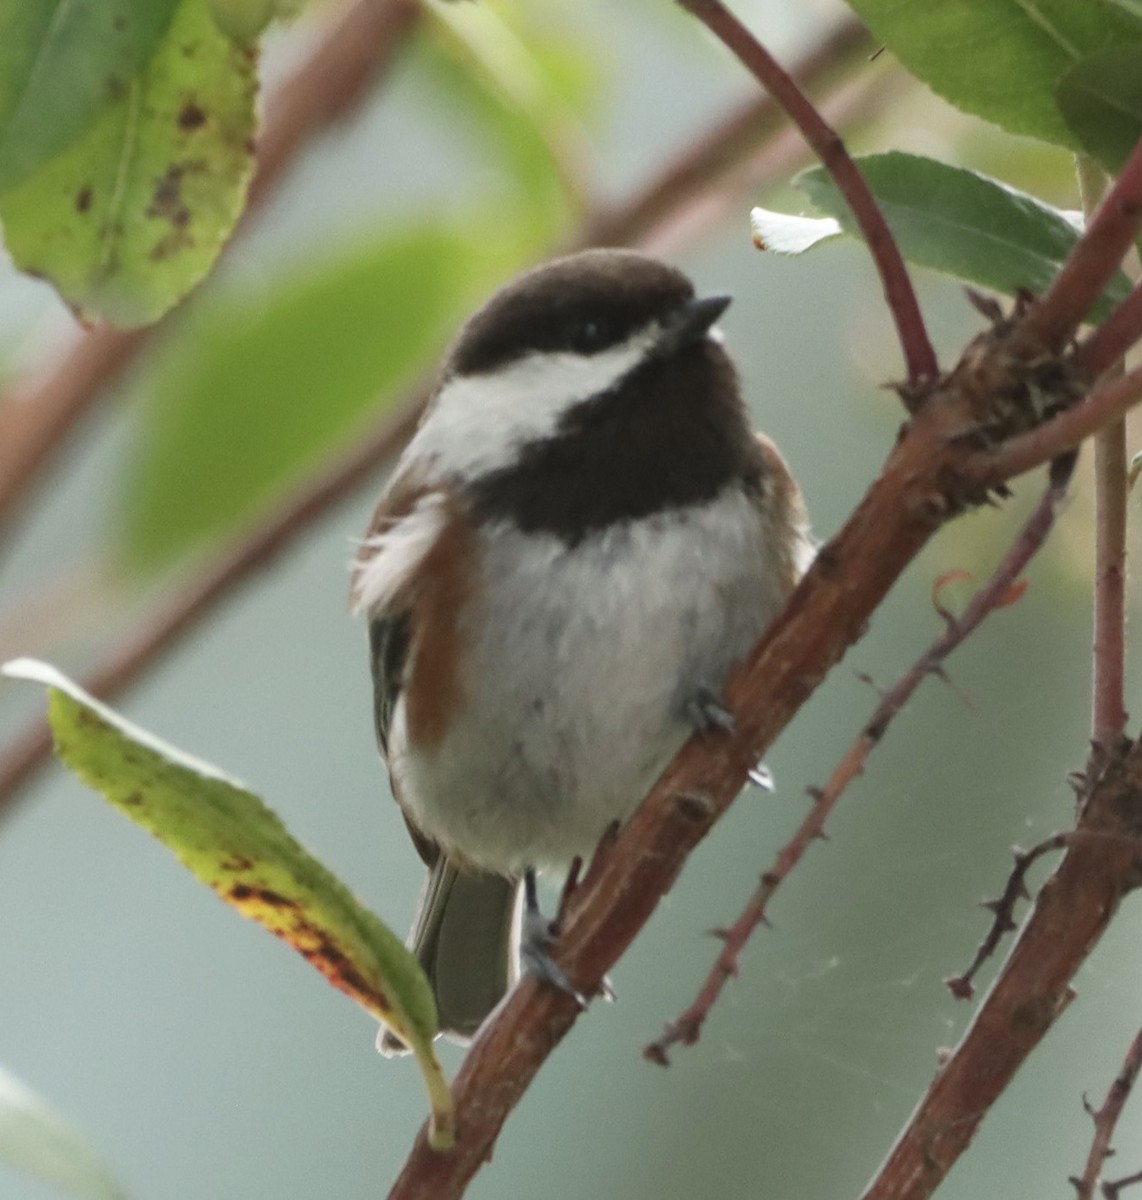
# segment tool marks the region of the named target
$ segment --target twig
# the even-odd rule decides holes
[[[851,745],[823,788],[813,792],[814,803],[792,838],[781,849],[739,917],[720,934],[724,944],[695,1001],[665,1030],[662,1036],[644,1048],[646,1058],[668,1066],[668,1049],[674,1044],[695,1044],[705,1020],[729,978],[737,976],[739,955],[757,926],[766,920],[768,904],[814,840],[823,837],[826,822],[845,789],[863,770],[870,754],[914,692],[928,676],[941,673],[943,661],[993,612],[1006,604],[1013,585],[1044,542],[1054,524],[1074,465],[1073,455],[1056,469],[1041,499],[1008,552],[986,584],[978,590],[959,619],[947,614],[945,631],[882,698],[858,739]]]
[[[991,487],[1029,471],[1080,445],[1082,441],[1122,416],[1142,398],[1142,366],[1094,391],[1081,403],[1062,412],[1047,422],[1025,434],[1012,438],[995,450],[981,451],[964,465],[964,477],[979,485]]]
[[[1128,494],[1126,429],[1124,420],[1120,419],[1101,431],[1095,438],[1095,474],[1096,508],[1092,692],[1092,736],[1095,741],[1108,744],[1120,736],[1126,726],[1125,691],[1126,519]]]
[[[680,4],[722,40],[790,116],[819,157],[848,204],[874,259],[892,316],[896,323],[911,385],[915,387],[938,377],[938,365],[904,261],[876,201],[837,133],[825,121],[794,82],[750,31],[717,0],[679,0]]]
[[[1142,1171],[1133,1174],[1114,1181],[1103,1181],[1101,1190],[1105,1200],[1116,1200],[1122,1190],[1142,1182]]]
[[[1017,902],[1031,898],[1026,886],[1026,876],[1031,866],[1046,854],[1060,850],[1071,844],[1071,834],[1061,833],[1046,839],[1027,851],[1016,849],[1014,853],[1015,863],[1002,894],[997,900],[985,902],[983,906],[994,914],[992,924],[976,952],[972,962],[962,974],[945,979],[945,984],[957,999],[968,1000],[974,998],[974,977],[987,960],[994,954],[1004,935],[1015,931],[1014,909]]]
[[[419,418],[425,391],[418,388],[397,406],[391,422],[384,422],[373,438],[332,467],[318,484],[306,483],[257,529],[226,551],[161,605],[127,644],[114,648],[84,682],[86,689],[106,700],[115,697],[187,634],[232,590],[288,546],[309,522],[350,492],[368,472],[377,468],[403,445],[402,437],[389,438],[390,427],[410,432]],[[4,811],[50,753],[50,741],[45,724],[37,719],[0,754],[0,812]],[[652,233],[656,222],[669,221],[673,211],[663,191],[663,175],[658,175],[623,206],[610,214],[611,228]],[[752,145],[737,139],[738,122],[729,120],[716,127],[727,140],[726,155],[721,157],[709,136],[698,139],[706,158],[724,157],[728,166],[731,153],[744,154]],[[684,206],[694,189],[709,186],[698,173],[680,170],[674,175],[673,209]],[[652,215],[645,198],[652,191],[656,197]],[[838,54],[844,54],[844,41],[833,44]],[[818,57],[812,52],[806,61],[811,65]]]
[[[300,152],[327,126],[344,117],[358,102],[366,87],[389,63],[419,19],[419,5],[412,0],[359,0],[290,79],[280,86],[269,103],[257,150],[257,166],[241,225],[245,225],[281,181]],[[29,486],[95,400],[133,362],[157,326],[125,332],[101,325],[73,344],[53,370],[10,391],[0,406],[0,522],[10,521],[17,501],[25,497]]]
[[[1142,284],[1136,284],[1128,296],[1077,348],[1075,354],[1076,364],[1090,377],[1097,377],[1125,355],[1142,337]]]
[[[1093,1200],[1103,1164],[1113,1153],[1111,1143],[1116,1127],[1142,1067],[1142,1028],[1133,1039],[1122,1064],[1105,1097],[1102,1106],[1096,1111],[1089,1110],[1094,1126],[1094,1134],[1082,1177],[1070,1179],[1076,1189],[1078,1200]],[[1123,1180],[1112,1186],[1114,1195],[1127,1181]]]
[[[1142,222],[1142,144],[1140,140],[1087,226],[1075,249],[1068,257],[1039,304],[1024,323],[1021,346],[1013,347],[1016,352],[1024,348],[1062,350],[1086,316],[1121,263]]]
[[[1095,493],[1096,499],[1092,682],[1092,739],[1108,745],[1121,735],[1126,725],[1125,690],[1126,519],[1128,494],[1126,426],[1122,419],[1107,426],[1095,436]],[[1106,177],[1097,163],[1084,153],[1077,157],[1077,170],[1084,213],[1090,217],[1106,189]],[[1121,358],[1106,368],[1103,378],[1122,377]],[[1130,313],[1127,300],[1114,315]],[[1104,352],[1108,341],[1105,337],[1102,346]]]

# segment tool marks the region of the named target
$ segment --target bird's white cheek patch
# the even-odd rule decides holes
[[[392,605],[409,582],[444,528],[447,518],[444,495],[431,493],[420,498],[409,513],[395,520],[389,527],[367,538],[362,545],[353,567],[352,611],[356,615],[380,612]]]
[[[444,384],[406,454],[408,459],[434,464],[435,477],[471,479],[512,465],[518,460],[519,448],[527,442],[552,436],[568,410],[615,385],[644,358],[658,335],[658,326],[651,326],[614,348],[589,356],[570,353],[530,354],[504,368],[481,375],[453,377]]]

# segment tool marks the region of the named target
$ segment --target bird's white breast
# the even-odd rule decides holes
[[[506,523],[490,527],[480,535],[482,598],[465,620],[461,713],[431,752],[415,754],[408,746],[403,702],[397,704],[390,736],[390,766],[409,816],[428,835],[485,868],[512,873],[529,866],[564,865],[576,854],[588,855],[611,821],[627,818],[691,731],[685,706],[699,688],[720,694],[731,669],[752,646],[784,601],[781,584],[765,566],[777,560],[771,527],[736,484],[710,502],[620,524],[569,546],[553,536],[522,533]]]

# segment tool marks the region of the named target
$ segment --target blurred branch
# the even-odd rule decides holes
[[[359,0],[289,79],[278,88],[269,103],[257,147],[257,165],[239,230],[244,227],[278,186],[299,154],[328,126],[345,117],[357,105],[379,73],[390,66],[397,51],[417,23],[420,9],[415,0]],[[133,363],[160,324],[143,329],[124,331],[103,325],[82,336],[45,375],[14,386],[0,404],[0,525],[10,522],[18,501],[23,500],[35,478],[100,395]]]
[[[102,663],[83,679],[84,689],[103,699],[112,699],[196,628],[216,605],[288,546],[313,521],[401,449],[418,419],[427,394],[422,386],[409,394],[370,438],[330,467],[317,483],[305,483],[256,529],[222,552],[217,559],[178,588],[173,596],[162,600],[137,633],[124,644],[111,649]],[[649,234],[658,224],[669,222],[696,190],[708,190],[712,181],[700,172],[674,170],[672,200],[663,187],[664,174],[657,175],[625,205],[610,212],[610,229]],[[50,755],[50,738],[43,720],[35,720],[0,754],[0,814]],[[753,140],[740,136],[742,111],[717,125],[713,133],[696,139],[705,161],[720,161],[724,173],[741,157],[757,150]],[[848,38],[830,34],[805,61],[824,74],[825,49],[845,62],[852,62],[850,38],[857,35],[847,21]],[[719,154],[716,133],[725,139],[726,151]],[[656,198],[652,206],[646,201],[652,193]]]
[[[938,377],[938,363],[902,256],[875,199],[837,133],[752,33],[718,0],[679,0],[680,4],[711,30],[738,58],[793,120],[822,162],[848,204],[866,242],[882,282],[888,305],[897,327],[910,385],[916,386]],[[901,392],[907,401],[917,399],[910,389]]]
[[[1056,465],[1044,494],[1008,552],[986,584],[978,590],[959,618],[940,608],[946,630],[882,698],[857,740],[851,745],[823,788],[812,790],[813,805],[795,833],[777,855],[739,917],[727,928],[718,932],[724,944],[695,1001],[665,1031],[662,1036],[644,1048],[646,1058],[668,1066],[668,1050],[675,1044],[693,1045],[699,1038],[701,1028],[728,980],[738,974],[740,954],[758,925],[765,922],[769,901],[796,866],[812,842],[825,836],[825,823],[848,785],[863,772],[869,756],[922,682],[931,675],[942,675],[944,661],[992,612],[1008,604],[1019,576],[1047,539],[1062,504],[1076,457],[1070,454]]]
[[[395,454],[412,434],[428,389],[421,386],[400,409],[323,476],[299,490],[264,523],[205,568],[156,609],[126,642],[114,650],[104,664],[86,676],[82,686],[92,694],[105,699],[118,694],[144,671],[195,631],[222,598],[274,560],[314,519],[372,473],[378,464]],[[18,790],[49,757],[52,743],[46,722],[37,719],[8,747],[0,761],[0,811],[12,802]]]
[[[1094,1135],[1082,1177],[1070,1179],[1076,1189],[1078,1200],[1093,1200],[1104,1162],[1114,1153],[1111,1144],[1116,1127],[1142,1067],[1142,1029],[1134,1037],[1118,1073],[1109,1088],[1102,1105],[1098,1110],[1092,1110],[1084,1103],[1094,1122]],[[1111,1186],[1116,1194],[1125,1181]]]

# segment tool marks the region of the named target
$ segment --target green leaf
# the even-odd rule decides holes
[[[1100,50],[1142,40],[1142,21],[1110,0],[922,0],[850,0],[853,7],[872,32],[914,74],[956,107],[991,121],[1014,133],[1030,135],[1075,149],[1081,148],[1055,103],[1054,89],[1064,74],[1084,58]]]
[[[1079,236],[1075,225],[1061,212],[1024,193],[970,171],[909,154],[893,153],[858,158],[857,162],[872,191],[906,260],[1012,295],[1021,288],[1038,295],[1046,289]],[[848,233],[858,232],[846,204],[822,168],[811,168],[795,180],[820,210],[837,218]],[[1094,311],[1094,318],[1103,319],[1111,304],[1120,302],[1130,292],[1129,280],[1119,271]]]
[[[109,320],[124,326],[143,324],[159,318],[208,272],[241,211],[252,166],[252,140],[255,127],[256,59],[251,51],[232,42],[217,29],[205,0],[179,0],[174,16],[145,68],[129,79],[83,135],[0,196],[7,245],[18,268],[49,278],[64,299],[85,318]]]
[[[1065,74],[1058,86],[1056,95],[1061,112],[1083,148],[1112,173],[1120,169],[1142,134],[1142,43],[1104,51],[1086,58]]]
[[[431,990],[417,962],[398,938],[290,835],[278,817],[242,784],[135,727],[46,663],[22,658],[4,665],[4,674],[42,684],[49,688],[49,717],[58,759],[126,816],[158,838],[198,878],[227,903],[293,947],[334,985],[394,1031],[416,1056],[429,1093],[437,1144],[449,1145],[452,1135],[451,1097],[431,1045],[436,1032],[436,1012]]]
[[[143,68],[169,25],[177,0],[4,0],[0,5],[0,194],[26,179],[34,170],[84,133]]]
[[[0,1163],[52,1185],[82,1200],[122,1200],[125,1195],[106,1166],[84,1138],[49,1104],[4,1068],[0,1066]]]
[[[275,500],[286,486],[374,421],[427,368],[471,305],[518,260],[513,247],[479,243],[452,226],[427,222],[301,270],[288,279],[255,288],[236,286],[193,308],[142,384],[138,446],[129,467],[119,542],[128,569],[150,572],[251,520]]]

